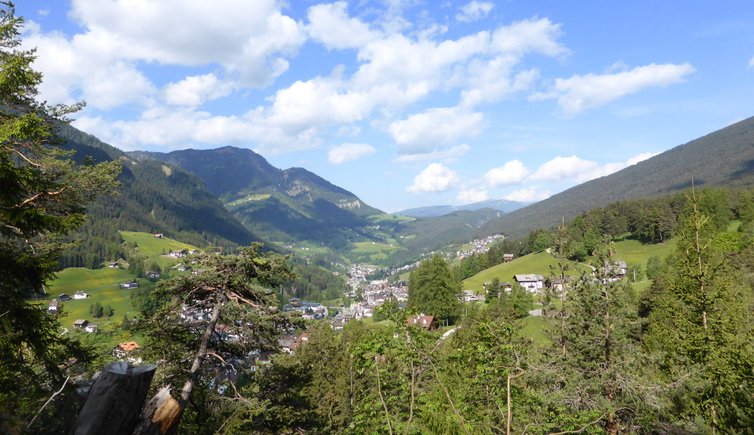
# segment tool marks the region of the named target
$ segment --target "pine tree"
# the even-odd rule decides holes
[[[460,284],[449,268],[447,263],[442,257],[435,255],[429,260],[422,262],[418,268],[409,275],[408,306],[417,311],[431,315],[438,319],[452,321],[460,314],[460,302],[459,298],[461,291]]]
[[[114,186],[119,163],[78,166],[70,159],[71,155],[54,146],[56,126],[66,121],[65,117],[81,106],[49,106],[35,100],[43,76],[31,67],[35,59],[35,50],[20,50],[20,31],[23,19],[16,17],[13,3],[3,1],[0,5],[0,187],[0,308],[0,432],[17,432],[22,420],[41,406],[49,392],[63,384],[65,376],[61,368],[72,356],[81,362],[87,361],[87,354],[77,342],[59,334],[57,320],[25,301],[26,297],[44,294],[44,285],[53,275],[62,248],[61,237],[83,223],[86,204],[98,194],[109,192]]]
[[[668,260],[668,270],[662,278],[666,288],[654,297],[657,304],[650,316],[650,332],[646,343],[663,357],[663,367],[669,379],[676,387],[669,390],[669,396],[674,402],[674,417],[686,421],[701,417],[709,426],[712,432],[735,432],[752,427],[754,404],[750,389],[754,386],[754,336],[752,332],[753,319],[749,307],[752,301],[752,289],[731,262],[731,245],[726,234],[718,231],[724,224],[713,222],[700,209],[698,195],[692,191],[688,198],[690,213],[681,222],[676,253]]]

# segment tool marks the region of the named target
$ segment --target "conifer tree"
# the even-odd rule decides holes
[[[681,222],[676,253],[668,260],[668,270],[662,278],[666,288],[655,297],[657,306],[651,313],[647,344],[663,358],[663,369],[675,387],[667,390],[675,408],[673,417],[686,422],[702,417],[712,432],[737,432],[754,424],[754,400],[750,392],[754,384],[754,355],[751,312],[752,290],[730,260],[733,247],[727,240],[727,235],[718,231],[724,224],[713,222],[700,209],[699,196],[693,191],[688,197],[690,212]]]
[[[422,262],[417,270],[413,271],[409,278],[408,303],[410,308],[431,315],[438,319],[452,321],[460,314],[460,302],[459,298],[461,291],[460,284],[449,268],[448,264],[442,257],[435,255],[429,260]]]
[[[53,275],[62,247],[61,238],[83,223],[86,204],[98,194],[109,192],[114,186],[119,163],[77,166],[70,158],[71,154],[54,146],[56,127],[81,106],[49,106],[36,100],[42,74],[32,69],[36,51],[20,49],[20,30],[24,20],[16,16],[13,3],[0,2],[0,187],[0,308],[0,425],[0,433],[17,432],[23,420],[40,407],[50,392],[59,389],[65,378],[63,370],[74,356],[78,362],[86,361],[88,355],[76,341],[60,335],[57,320],[39,308],[26,302],[25,297],[45,296],[44,285]]]

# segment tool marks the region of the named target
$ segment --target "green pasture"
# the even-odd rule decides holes
[[[645,268],[649,258],[653,256],[657,256],[662,259],[674,251],[677,243],[675,239],[663,243],[655,244],[643,244],[636,240],[622,240],[613,244],[616,259],[625,261],[628,265],[635,264]]]
[[[544,346],[550,343],[550,341],[545,334],[544,330],[546,326],[546,319],[541,316],[528,316],[521,319],[517,322],[518,330],[520,335],[526,338],[530,338],[535,344]]]
[[[246,196],[227,203],[226,206],[231,207],[238,206],[249,202],[256,201],[261,201],[269,199],[271,195],[269,194],[253,194]]]
[[[48,284],[47,291],[50,295],[46,302],[64,293],[72,297],[77,291],[84,291],[90,295],[86,299],[63,301],[62,303],[64,314],[60,320],[62,326],[70,329],[75,319],[85,319],[92,323],[98,324],[100,329],[112,323],[120,323],[125,313],[130,318],[136,317],[139,313],[132,307],[129,289],[121,289],[119,283],[132,281],[134,277],[126,270],[110,268],[97,269],[75,268],[67,268],[57,274],[56,278]],[[114,316],[95,319],[89,312],[89,307],[97,301],[103,306],[110,305],[114,310]]]
[[[494,266],[478,273],[462,282],[462,288],[471,290],[481,294],[484,290],[483,284],[497,278],[502,282],[512,282],[514,274],[539,274],[545,277],[551,274],[551,267],[557,271],[559,260],[548,253],[544,252],[532,254],[517,258],[512,261]],[[583,271],[588,270],[588,266],[580,263],[564,260],[569,266],[568,275],[577,276]]]
[[[193,250],[197,247],[165,237],[159,239],[152,234],[140,232],[120,231],[121,235],[126,242],[136,243],[138,252],[148,257],[156,257],[175,250]]]

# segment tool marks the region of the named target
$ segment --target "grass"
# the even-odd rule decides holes
[[[643,244],[636,240],[623,240],[613,244],[615,251],[615,258],[624,261],[629,265],[633,264],[640,265],[645,268],[649,258],[656,255],[662,259],[675,250],[677,242],[674,238],[670,240],[664,243],[654,244]]]
[[[56,278],[49,285],[47,289],[51,299],[65,293],[71,296],[78,291],[83,291],[89,294],[89,298],[78,300],[73,299],[62,303],[64,313],[60,320],[62,326],[70,329],[75,319],[85,319],[97,324],[102,330],[114,323],[120,323],[125,313],[131,319],[139,314],[131,304],[130,290],[120,288],[117,284],[130,281],[134,279],[133,275],[122,269],[105,268],[101,269],[67,268],[57,274]],[[112,317],[93,318],[89,311],[89,307],[97,301],[103,306],[108,305],[115,309]]]
[[[249,202],[256,201],[261,201],[269,199],[271,195],[269,194],[253,194],[246,196],[227,203],[225,206],[232,207],[244,204]]]
[[[510,262],[500,264],[492,267],[480,272],[475,275],[464,280],[462,284],[463,289],[469,289],[481,294],[484,289],[484,282],[492,281],[493,278],[498,278],[502,282],[512,282],[514,274],[539,274],[547,277],[550,273],[550,267],[558,268],[558,259],[545,252],[541,252],[517,258]],[[567,274],[574,276],[578,276],[582,271],[587,270],[588,266],[576,262],[566,261],[571,266]]]
[[[121,235],[126,242],[136,243],[138,252],[148,257],[156,257],[167,253],[174,250],[196,250],[194,246],[165,237],[161,238],[157,238],[152,234],[140,232],[120,231]]]
[[[532,339],[535,344],[543,346],[549,344],[550,340],[545,336],[544,331],[546,321],[544,317],[540,316],[528,316],[521,319],[518,324],[519,328],[519,334],[524,337]]]

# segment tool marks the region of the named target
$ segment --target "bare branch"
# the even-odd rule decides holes
[[[27,425],[26,428],[29,429],[40,414],[51,401],[64,390],[65,387],[70,378],[70,376],[68,376],[59,390],[52,395],[43,405]]]

